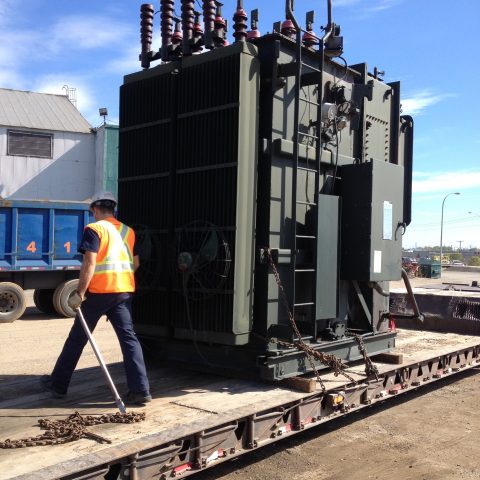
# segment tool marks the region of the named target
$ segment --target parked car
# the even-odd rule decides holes
[[[451,263],[452,266],[465,266],[465,263],[461,262],[463,261],[457,260],[453,260]]]

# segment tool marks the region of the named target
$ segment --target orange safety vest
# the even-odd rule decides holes
[[[95,271],[87,290],[92,293],[110,293],[131,292],[135,292],[135,285],[133,259],[133,249],[135,241],[135,233],[131,228],[112,217],[90,224],[85,228],[90,228],[98,234],[100,241],[99,249],[97,253]]]

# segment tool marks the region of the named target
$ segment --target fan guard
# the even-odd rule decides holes
[[[190,300],[204,300],[223,291],[223,287],[228,277],[231,264],[230,248],[223,234],[218,227],[208,221],[195,221],[181,227],[176,234],[176,268],[183,294]]]

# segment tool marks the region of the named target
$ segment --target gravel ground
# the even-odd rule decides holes
[[[408,480],[480,479],[480,443],[477,438],[480,427],[480,368],[440,382],[437,387],[430,386],[359,413],[336,420],[309,431],[260,449],[197,475],[198,480],[228,480],[240,478],[244,480],[298,480],[377,479],[396,478]],[[31,305],[22,319],[10,324],[0,324],[0,380],[15,375],[40,375],[50,372],[71,326],[73,320],[46,316]],[[101,320],[95,332],[95,337],[107,362],[121,362],[121,353],[113,330],[108,322]],[[441,279],[414,279],[414,285],[446,281],[458,283],[469,283],[480,278],[476,272],[448,272]],[[79,369],[97,365],[93,352],[87,346],[79,365]]]

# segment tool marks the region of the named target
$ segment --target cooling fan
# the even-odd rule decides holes
[[[154,230],[145,225],[134,225],[131,227],[135,232],[135,249],[140,261],[140,265],[135,274],[137,289],[143,290],[156,288],[160,280],[162,271],[160,261],[162,249],[160,241]]]
[[[183,294],[190,300],[204,300],[222,291],[230,270],[231,258],[229,246],[223,234],[214,224],[204,221],[195,221],[184,226],[176,232],[176,268]]]

